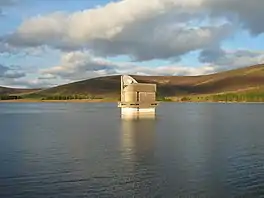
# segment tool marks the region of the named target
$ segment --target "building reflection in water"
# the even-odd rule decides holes
[[[127,173],[126,178],[129,178],[128,184],[133,185],[133,196],[140,195],[144,197],[148,195],[151,191],[157,191],[160,181],[158,175],[157,164],[158,164],[154,154],[156,145],[155,144],[156,125],[157,119],[156,121],[155,115],[150,115],[142,114],[135,116],[123,116],[121,122],[121,129],[120,133],[121,137],[121,146],[123,162],[123,166],[126,173]]]
[[[143,158],[147,155],[153,152],[154,141],[155,131],[155,127],[156,119],[155,114],[135,114],[131,115],[122,115],[121,125],[122,147],[123,152],[124,156],[126,159],[133,158]]]

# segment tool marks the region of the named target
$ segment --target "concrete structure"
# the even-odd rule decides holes
[[[124,75],[125,76],[121,76],[121,100],[118,104],[118,105],[121,109],[122,114],[129,114],[146,113],[155,114],[155,109],[158,104],[156,101],[156,84],[140,83],[139,83],[134,79],[130,76]]]

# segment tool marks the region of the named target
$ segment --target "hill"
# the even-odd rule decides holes
[[[15,88],[1,87],[0,85],[0,95],[13,95],[13,94],[15,95],[26,94],[34,92],[41,90],[39,89],[25,89]]]
[[[209,75],[193,76],[144,76],[130,75],[133,77],[139,82],[156,83],[157,85],[159,97],[172,97],[198,96],[202,95],[203,96],[219,94],[234,93],[259,92],[264,92],[264,65],[256,65],[250,67],[227,71]],[[77,82],[59,86],[43,90],[38,91],[32,94],[27,95],[27,97],[41,98],[64,96],[92,98],[111,98],[117,100],[120,94],[120,74],[115,76],[100,77]]]

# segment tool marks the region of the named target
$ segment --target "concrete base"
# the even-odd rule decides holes
[[[121,114],[131,114],[146,113],[155,114],[155,108],[121,108]]]
[[[154,120],[156,119],[156,115],[154,114],[149,114],[140,113],[136,114],[121,114],[121,119],[124,120],[141,120],[145,119],[150,120]]]
[[[144,108],[146,109],[139,108],[141,109],[133,108],[121,108],[121,118],[124,119],[155,119],[155,108]]]

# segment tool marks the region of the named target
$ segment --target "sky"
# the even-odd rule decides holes
[[[264,16],[264,0],[258,0],[143,0],[35,0],[0,0],[0,86],[24,88],[45,88],[96,77],[109,75],[124,74],[151,75],[183,75],[192,76],[208,74],[264,63],[264,24],[262,20]]]

